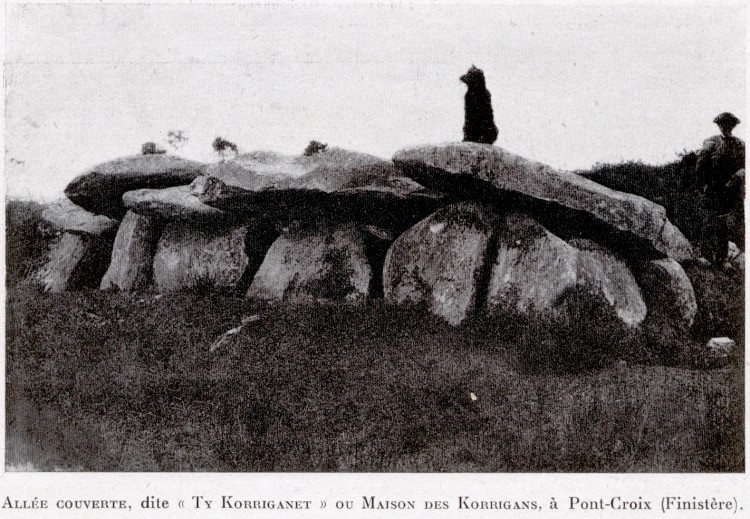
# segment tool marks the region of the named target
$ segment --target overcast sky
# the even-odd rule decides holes
[[[485,71],[499,131],[497,146],[562,169],[588,168],[597,162],[639,159],[649,163],[669,163],[682,149],[694,149],[717,130],[711,119],[728,110],[744,121],[734,133],[745,138],[745,7],[683,6],[577,7],[527,6],[335,6],[139,5],[13,5],[6,8],[6,102],[5,163],[8,195],[49,199],[59,196],[69,180],[96,163],[137,152],[144,141],[164,142],[169,130],[184,130],[191,138],[180,154],[205,161],[215,160],[210,144],[217,135],[234,142],[244,151],[265,149],[298,154],[311,139],[388,158],[401,147],[423,143],[462,140],[464,86],[458,79],[472,63]]]

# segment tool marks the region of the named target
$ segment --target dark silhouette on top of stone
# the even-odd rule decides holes
[[[222,161],[233,156],[236,156],[238,152],[238,148],[237,145],[231,142],[220,137],[216,137],[212,144],[214,151],[220,156]]]
[[[311,156],[317,153],[324,152],[327,148],[327,143],[322,143],[316,140],[312,140],[305,149],[303,153],[304,156]]]
[[[469,87],[465,96],[465,106],[464,141],[490,144],[494,143],[498,135],[498,130],[494,123],[491,101],[491,95],[485,85],[485,79],[483,71],[472,65],[468,72],[459,79]]]
[[[153,142],[147,142],[142,145],[141,151],[142,155],[148,155],[165,154],[166,150],[161,149],[157,148],[157,145]]]

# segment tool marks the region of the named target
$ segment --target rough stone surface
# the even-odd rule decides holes
[[[589,240],[578,239],[570,242],[578,251],[577,275],[579,284],[602,294],[609,304],[613,306],[619,318],[628,326],[635,327],[643,322],[647,313],[647,308],[636,280],[624,261],[600,245]]]
[[[211,177],[204,174],[194,179],[189,186],[190,193],[197,197],[202,197],[210,199],[214,197],[217,186],[225,185],[215,177]]]
[[[249,262],[245,249],[247,227],[241,227],[230,229],[197,228],[183,223],[173,222],[165,226],[159,239],[153,262],[153,282],[158,291],[163,292],[203,286],[207,286],[222,289],[233,289],[241,279]]]
[[[330,226],[309,227],[279,237],[270,248],[247,293],[247,297],[264,301],[285,302],[293,304],[320,303],[363,303],[368,296],[372,272],[366,256],[362,234],[353,223]]]
[[[424,186],[459,192],[470,188],[480,192],[491,184],[502,196],[522,199],[523,205],[536,205],[540,214],[551,209],[558,209],[580,218],[587,218],[591,223],[615,234],[625,235],[612,240],[616,242],[628,241],[653,252],[654,256],[668,256],[680,261],[692,258],[694,252],[689,242],[667,218],[664,208],[641,197],[609,189],[574,173],[557,170],[546,165],[523,158],[491,145],[471,143],[449,143],[441,145],[426,145],[404,149],[394,154],[393,161],[406,174]]]
[[[67,199],[61,199],[47,205],[42,213],[42,218],[56,228],[60,230],[72,233],[88,234],[98,236],[113,231],[117,228],[118,221],[102,215],[95,215],[76,205]]]
[[[384,179],[393,173],[393,166],[390,162],[371,155],[331,147],[322,152],[311,155],[290,156],[266,151],[261,151],[240,155],[231,161],[212,164],[206,170],[206,175],[221,180],[224,184],[252,191],[267,189],[300,189],[330,192],[342,189],[368,185],[379,179]]]
[[[741,251],[735,242],[730,241],[728,247],[728,255],[727,259],[732,267],[737,269],[740,271],[744,271],[745,267],[745,253]]]
[[[355,222],[401,232],[436,209],[445,197],[441,194],[431,193],[407,178],[393,178],[368,186],[344,189],[330,193],[322,191],[295,188],[254,191],[224,185],[218,180],[212,180],[207,195],[198,195],[206,203],[240,219],[261,218],[273,222],[280,227],[307,225],[314,221],[329,222]]]
[[[161,189],[142,189],[126,192],[122,198],[124,206],[139,214],[166,219],[172,221],[180,220],[191,221],[202,221],[221,218],[226,214],[222,211],[209,206],[201,202],[197,196],[192,193],[192,186],[179,186]]]
[[[553,234],[529,216],[517,213],[506,216],[499,227],[497,256],[493,264],[487,295],[487,308],[493,311],[503,308],[513,308],[523,313],[532,310],[539,311],[554,308],[563,293],[577,284],[578,280],[577,268],[578,258],[578,251],[563,240]]]
[[[66,196],[76,204],[93,213],[119,218],[125,214],[126,210],[120,197],[126,192],[144,188],[162,188],[189,184],[205,169],[205,164],[167,155],[136,155],[117,159],[100,164],[72,180],[65,189]]]
[[[150,284],[153,260],[163,223],[156,219],[129,211],[125,216],[119,228],[113,244],[111,259],[109,267],[100,284],[101,289],[116,288],[125,291],[130,291],[144,288]]]
[[[56,293],[65,291],[97,286],[105,269],[113,241],[95,236],[65,232],[53,243],[48,254],[47,261],[35,275],[35,280],[43,291]]]
[[[697,299],[691,281],[679,263],[673,259],[668,258],[640,263],[633,269],[649,309],[659,308],[665,315],[683,322],[688,326],[692,326],[698,310]]]
[[[635,279],[625,263],[608,250],[589,240],[577,239],[568,243],[551,233],[535,220],[527,215],[513,213],[506,216],[499,225],[497,254],[488,284],[486,307],[490,314],[513,309],[526,314],[531,312],[560,311],[564,308],[564,295],[574,287],[582,287],[593,296],[599,294],[613,307],[621,321],[630,327],[635,327],[641,324],[646,316],[647,310]]]
[[[733,351],[736,346],[735,341],[727,337],[714,337],[709,340],[705,347],[701,358],[698,359],[699,363],[708,368],[718,368],[726,366],[730,362]]]
[[[481,299],[482,284],[487,282],[482,278],[491,260],[488,256],[498,217],[490,207],[472,202],[463,202],[445,207],[421,221],[405,232],[393,243],[386,255],[383,274],[384,297],[389,304],[425,306],[434,314],[443,318],[452,325],[458,325],[474,312]]]
[[[211,165],[207,170],[208,179],[196,181],[194,189],[204,203],[230,213],[240,212],[261,215],[278,223],[279,227],[294,226],[298,221],[307,226],[311,221],[340,222],[352,221],[402,231],[437,208],[444,195],[429,191],[411,179],[397,175],[392,163],[374,156],[335,148],[328,148],[324,151],[308,156],[287,156],[269,152],[256,152],[240,156],[234,161]]]
[[[346,218],[368,225],[373,225],[400,233],[436,210],[447,201],[445,195],[434,191],[430,191],[407,177],[392,177],[370,185],[338,190],[330,194],[331,199],[330,212],[334,215],[346,215]]]

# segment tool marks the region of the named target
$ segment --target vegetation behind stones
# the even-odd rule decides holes
[[[50,244],[56,233],[52,227],[40,218],[44,208],[40,203],[27,201],[9,200],[6,205],[6,286],[13,286],[32,275],[44,262],[46,253]]]
[[[680,155],[676,161],[663,165],[650,165],[635,161],[624,162],[615,164],[598,164],[590,170],[575,172],[607,187],[646,198],[665,207],[669,219],[692,241],[699,239],[703,224],[701,212],[697,211],[694,197],[688,189],[695,174],[697,155],[691,151]]]

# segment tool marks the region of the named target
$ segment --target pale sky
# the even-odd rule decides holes
[[[746,125],[746,8],[675,5],[601,7],[408,5],[404,6],[270,5],[35,5],[7,5],[5,76],[6,97],[5,166],[8,197],[56,198],[71,179],[96,163],[138,152],[143,141],[164,143],[169,130],[184,130],[191,139],[180,155],[214,162],[211,143],[217,135],[234,142],[244,151],[265,149],[297,154],[313,139],[387,158],[403,146],[462,140],[464,86],[458,79],[472,63],[484,70],[500,134],[496,146],[563,169],[589,168],[596,163],[638,159],[655,164],[673,161],[680,150],[698,148],[705,138],[718,132],[712,120],[719,112],[731,111],[744,122],[734,132],[744,139]]]

